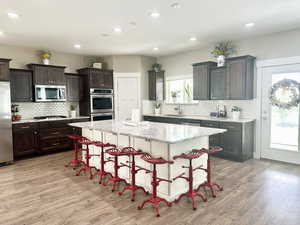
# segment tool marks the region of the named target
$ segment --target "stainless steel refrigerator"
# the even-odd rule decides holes
[[[12,131],[11,112],[11,104],[10,87],[10,83],[8,82],[1,82],[0,80],[0,166],[3,165],[10,163],[13,161],[13,156],[12,135]]]

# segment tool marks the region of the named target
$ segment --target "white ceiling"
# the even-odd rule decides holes
[[[0,43],[4,44],[33,47],[37,48],[91,55],[126,54],[159,55],[165,55],[187,50],[203,47],[220,40],[227,39],[237,40],[254,36],[294,29],[300,26],[300,0],[174,0],[38,0],[1,0],[0,17],[0,31],[5,32],[0,38]],[[21,15],[19,19],[13,20],[7,16],[7,11],[14,11]],[[158,19],[150,18],[149,13],[154,10],[159,11],[161,15]],[[116,34],[112,29],[118,25],[124,31],[120,34]],[[181,3],[181,8],[175,9],[169,6],[175,2]],[[245,28],[244,24],[254,22],[255,26],[251,28]],[[188,39],[193,35],[199,39],[194,43]],[[80,44],[82,49],[75,49],[73,44]],[[153,47],[158,47],[160,51],[153,51]],[[109,34],[110,36],[104,38],[101,34]],[[136,26],[131,25],[130,22],[135,22]]]

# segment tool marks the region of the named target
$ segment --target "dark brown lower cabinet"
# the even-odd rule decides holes
[[[36,123],[24,123],[20,124],[17,124],[13,125],[13,143],[14,157],[18,158],[19,157],[31,154],[37,153],[38,151],[38,124]]]
[[[76,122],[86,122],[90,120],[87,117],[86,119],[53,121],[49,122],[43,122],[25,123],[13,124],[13,143],[14,157],[18,159],[24,156],[29,155],[49,153],[51,152],[63,150],[72,149],[72,141],[66,136],[69,134],[74,134],[81,135],[81,129],[68,126],[69,123]]]
[[[202,126],[200,127],[205,127],[226,129],[228,131],[221,134],[213,135],[209,137],[209,147],[219,146],[223,148],[223,151],[222,151],[213,155],[223,158],[241,162],[249,159],[253,158],[254,144],[254,127],[255,121],[243,123],[235,122],[226,122],[216,121],[200,120],[202,121],[194,120]],[[187,119],[180,118],[176,118],[149,116],[144,116],[144,120],[149,121],[157,122],[170,123],[185,124]],[[193,120],[189,119],[189,124]]]

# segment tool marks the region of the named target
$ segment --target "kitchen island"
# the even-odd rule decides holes
[[[129,146],[149,153],[155,157],[162,157],[167,160],[173,160],[174,156],[190,151],[194,149],[208,148],[209,142],[209,136],[225,132],[226,130],[222,129],[199,127],[187,125],[183,125],[149,122],[143,122],[136,126],[131,126],[127,125],[122,122],[113,120],[104,121],[73,123],[70,126],[81,128],[83,136],[95,141],[100,141],[107,143],[115,144],[120,147],[125,147]],[[188,190],[188,184],[184,179],[179,179],[170,183],[162,182],[158,188],[158,194],[162,197],[170,201],[174,200],[181,194]],[[173,164],[158,165],[158,175],[159,177],[171,180],[183,172],[189,172],[181,166],[185,165],[188,166],[188,160],[176,159]],[[142,171],[136,174],[136,179],[137,185],[143,186],[146,190],[151,191],[151,175]],[[195,173],[194,187],[196,187],[207,179],[204,170],[197,170]],[[201,165],[206,169],[207,155],[204,155],[193,161],[195,167]],[[120,177],[130,181],[130,174],[127,167],[122,167],[120,170]],[[137,157],[136,164],[147,169],[151,169],[150,165]],[[92,157],[91,161],[91,165],[99,168],[99,157]],[[90,148],[91,154],[100,154],[100,148],[94,146]],[[113,172],[113,163],[105,163],[106,171]],[[120,163],[128,161],[127,155],[120,157]]]

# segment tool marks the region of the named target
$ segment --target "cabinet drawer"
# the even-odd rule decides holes
[[[225,122],[221,122],[223,123],[220,123],[220,128],[227,129],[228,131],[241,132],[242,132],[242,124],[238,123]]]
[[[54,121],[40,122],[39,125],[40,128],[55,128],[68,127],[68,124],[72,122],[71,120],[63,120],[59,121]]]
[[[66,137],[66,135],[73,133],[72,128],[68,127],[66,128],[61,128],[45,129],[41,129],[40,132],[40,139],[44,140],[47,139],[58,138],[62,138]]]
[[[28,129],[35,129],[39,126],[38,125],[37,123],[21,123],[19,124],[13,124],[13,126],[12,126],[14,131],[18,131]]]
[[[201,125],[202,127],[206,127],[219,128],[220,124],[219,122],[215,121],[201,121]]]

